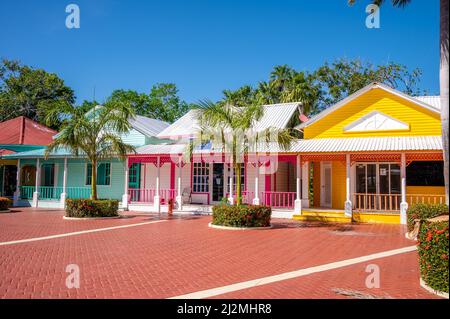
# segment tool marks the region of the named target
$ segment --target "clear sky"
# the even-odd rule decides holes
[[[354,7],[349,7],[346,0],[307,1],[303,0],[157,0],[68,0],[12,1],[0,0],[0,57],[20,60],[24,63],[56,73],[75,91],[78,101],[92,99],[95,86],[97,100],[102,101],[115,89],[132,89],[146,93],[155,82],[172,82],[177,84],[182,98],[189,102],[207,98],[214,100],[220,98],[222,89],[234,89],[244,84],[253,84],[266,79],[273,65],[287,64],[297,69],[312,70],[326,61],[332,61],[337,58],[358,58],[377,64],[393,61],[404,64],[411,68],[419,67],[424,72],[420,86],[431,94],[439,94],[439,0],[413,0],[411,5],[404,9],[393,8],[388,0],[380,12],[381,24],[380,29],[367,29],[365,25],[367,0],[360,0]],[[66,5],[76,3],[81,10],[81,29],[66,29]]]

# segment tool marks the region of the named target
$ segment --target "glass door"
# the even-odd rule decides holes
[[[213,166],[213,183],[212,196],[212,200],[213,202],[217,202],[221,200],[224,195],[224,164],[222,163],[214,163]]]

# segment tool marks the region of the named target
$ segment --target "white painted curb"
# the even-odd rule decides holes
[[[271,225],[266,227],[237,227],[225,226],[215,225],[211,223],[209,223],[208,226],[212,228],[227,230],[265,230],[270,229],[274,226]]]
[[[422,278],[420,278],[420,286],[429,292],[443,298],[449,299],[449,293],[441,292],[434,289],[428,286]]]
[[[68,220],[101,220],[118,219],[124,217],[120,215],[119,216],[105,217],[71,217],[63,216],[63,219]]]

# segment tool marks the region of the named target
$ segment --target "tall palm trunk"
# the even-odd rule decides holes
[[[91,166],[92,166],[91,173],[91,199],[93,200],[97,200],[97,179],[96,181],[97,175],[97,161],[92,161]]]
[[[236,163],[235,167],[236,185],[236,204],[237,206],[241,205],[242,201],[241,179],[241,163]]]
[[[444,168],[445,189],[446,195],[446,204],[449,205],[449,116],[449,42],[449,36],[448,32],[449,26],[449,0],[440,0],[440,88],[441,110],[442,132],[443,146]]]

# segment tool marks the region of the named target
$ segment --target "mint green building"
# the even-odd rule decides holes
[[[91,189],[91,163],[81,156],[76,157],[69,152],[62,149],[51,153],[45,160],[45,148],[17,153],[3,156],[4,159],[17,159],[17,187],[13,198],[14,206],[26,206],[48,208],[64,208],[65,198],[89,198]],[[125,189],[125,162],[119,159],[114,158],[100,162],[97,171],[97,181],[98,197],[104,199],[114,199],[121,200]],[[131,129],[128,133],[121,136],[124,142],[137,148],[149,144],[158,144],[163,140],[155,138],[157,134],[170,125],[165,122],[141,116],[137,116],[130,120]]]

